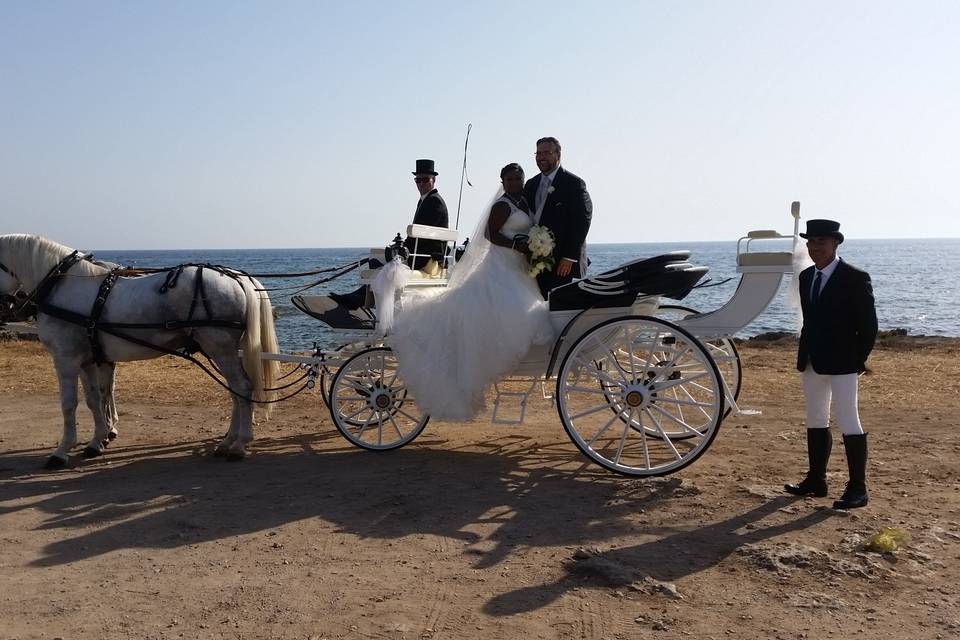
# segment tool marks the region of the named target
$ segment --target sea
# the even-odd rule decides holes
[[[907,239],[867,240],[847,239],[841,246],[840,254],[844,260],[871,273],[881,330],[904,329],[909,335],[960,336],[960,239]],[[208,263],[225,265],[251,273],[294,273],[348,264],[366,256],[368,248],[317,248],[309,249],[160,250],[111,250],[93,251],[98,259],[139,267],[161,267],[187,263]],[[740,281],[735,265],[737,242],[714,242],[598,244],[588,246],[589,272],[595,274],[635,259],[654,256],[673,251],[686,250],[691,253],[690,262],[710,268],[706,278],[708,285],[693,290],[680,304],[701,311],[709,311],[720,307],[732,297]],[[316,345],[326,348],[344,342],[341,336],[313,318],[297,310],[289,301],[294,289],[271,291],[270,296],[278,315],[276,326],[281,350],[289,352],[307,351]],[[768,308],[737,336],[746,338],[769,332],[796,332],[799,328],[798,316],[788,294],[793,278],[787,274],[781,284],[781,289]],[[349,292],[359,285],[359,273],[355,270],[338,279],[301,292],[305,295],[322,295],[329,292]],[[265,287],[304,287],[322,276],[262,279]],[[753,250],[770,251],[790,250],[790,240],[753,241]]]

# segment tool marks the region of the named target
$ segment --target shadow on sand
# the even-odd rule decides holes
[[[830,515],[818,511],[784,525],[742,533],[736,531],[787,504],[787,500],[774,499],[742,515],[690,531],[640,529],[629,517],[676,497],[681,479],[635,480],[612,475],[585,463],[571,445],[542,445],[522,436],[506,436],[458,450],[427,436],[404,449],[384,454],[360,451],[328,440],[340,438],[335,434],[258,439],[253,457],[234,465],[207,455],[214,441],[196,441],[180,445],[112,448],[105,458],[82,462],[62,472],[42,472],[38,452],[16,452],[0,455],[0,515],[28,508],[43,513],[42,529],[57,530],[59,539],[46,547],[33,566],[62,565],[124,549],[179,547],[267,530],[314,517],[336,525],[336,530],[365,538],[391,540],[414,534],[432,534],[472,544],[482,537],[469,529],[488,524],[493,533],[482,539],[491,550],[476,554],[475,568],[497,565],[517,547],[572,546],[601,543],[629,534],[665,535],[651,543],[606,552],[603,556],[661,580],[674,580],[714,565],[743,544],[813,525]],[[570,575],[552,584],[527,587],[493,597],[484,609],[492,615],[506,615],[543,606],[585,580],[571,570]],[[644,488],[624,500],[624,485]]]

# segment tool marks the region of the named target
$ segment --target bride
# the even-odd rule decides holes
[[[448,285],[439,295],[410,301],[396,319],[388,342],[396,354],[399,369],[419,408],[435,419],[468,420],[484,409],[486,391],[491,384],[511,373],[532,345],[548,343],[554,338],[547,303],[542,299],[535,279],[528,274],[525,235],[533,227],[529,206],[523,197],[524,173],[519,164],[511,163],[501,170],[502,192],[480,224],[462,259],[452,270]]]

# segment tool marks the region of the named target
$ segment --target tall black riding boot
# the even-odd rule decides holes
[[[804,480],[797,484],[785,484],[784,488],[790,495],[824,497],[828,494],[826,478],[826,470],[832,447],[832,435],[829,428],[807,428],[807,441],[809,465],[807,474]]]
[[[843,494],[832,506],[836,509],[851,509],[866,506],[868,502],[868,493],[865,483],[865,472],[867,457],[867,434],[845,435],[843,437],[849,473],[849,481]]]

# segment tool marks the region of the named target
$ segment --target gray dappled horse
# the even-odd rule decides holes
[[[262,402],[276,398],[277,362],[261,360],[260,353],[278,351],[270,300],[256,280],[228,269],[186,266],[177,274],[179,286],[167,287],[169,272],[117,277],[98,314],[92,312],[103,282],[111,275],[111,266],[76,258],[73,249],[31,234],[0,235],[0,296],[21,301],[39,293],[37,323],[39,338],[52,356],[59,382],[64,428],[59,445],[46,463],[50,468],[64,467],[70,450],[77,444],[76,411],[78,400],[77,378],[83,382],[87,405],[94,417],[95,433],[83,452],[88,457],[100,455],[111,438],[115,437],[117,415],[113,396],[115,363],[154,358],[177,350],[202,351],[216,366],[233,392],[233,409],[229,429],[214,452],[234,460],[246,456],[246,444],[252,440],[253,401]],[[104,329],[89,335],[84,319],[96,314]],[[110,327],[123,329],[114,331],[132,339],[112,335]],[[64,274],[50,276],[67,265]],[[154,326],[136,329],[137,324]]]

